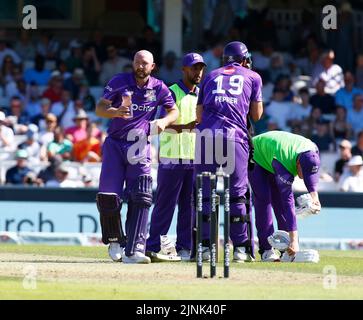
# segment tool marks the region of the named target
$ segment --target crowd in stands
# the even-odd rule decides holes
[[[102,145],[106,135],[107,122],[95,116],[95,105],[107,82],[118,72],[128,72],[132,70],[132,58],[135,52],[142,48],[153,52],[157,65],[154,75],[170,86],[181,78],[180,58],[172,50],[163,56],[158,35],[150,27],[146,27],[141,38],[129,37],[124,45],[120,46],[106,40],[100,31],[94,32],[91,39],[71,39],[63,44],[49,33],[43,32],[36,43],[29,32],[23,30],[16,41],[9,41],[5,30],[0,30],[0,162],[14,165],[1,174],[0,183],[68,187],[97,186]],[[284,130],[303,135],[316,143],[322,153],[335,153],[337,162],[329,174],[331,180],[336,182],[337,189],[344,191],[363,191],[362,159],[363,155],[363,53],[354,52],[355,60],[344,63],[334,50],[313,33],[306,30],[301,34],[296,50],[282,50],[277,41],[273,26],[264,15],[258,20],[252,14],[244,20],[236,19],[224,37],[206,33],[205,43],[198,49],[207,65],[207,72],[220,66],[224,43],[231,40],[239,40],[247,43],[252,53],[253,67],[262,76],[265,113],[262,119],[253,125],[256,134],[271,130]],[[246,24],[249,30],[257,30],[246,34]],[[256,21],[262,21],[261,25],[256,26]],[[343,13],[350,14],[349,7]]]

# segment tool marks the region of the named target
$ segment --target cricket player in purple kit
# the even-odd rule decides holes
[[[320,158],[317,146],[310,140],[302,136],[282,131],[271,131],[258,135],[253,138],[254,153],[253,158],[255,165],[253,169],[249,173],[250,182],[253,192],[253,199],[255,210],[255,215],[257,234],[259,241],[259,252],[261,255],[261,260],[267,262],[280,260],[280,255],[272,249],[268,239],[274,232],[272,209],[273,208],[278,225],[278,229],[289,233],[290,241],[287,251],[289,256],[294,256],[299,250],[294,198],[292,188],[294,177],[298,175],[303,180],[312,200],[310,209],[314,215],[319,212],[321,207],[317,191],[317,187],[319,176]]]
[[[175,84],[170,87],[174,99],[179,110],[179,116],[176,122],[168,127],[167,130],[160,134],[160,147],[159,154],[160,162],[158,168],[158,180],[155,204],[151,218],[150,231],[150,235],[147,241],[147,251],[156,252],[160,252],[160,236],[166,235],[170,227],[176,205],[178,205],[177,236],[176,250],[182,261],[190,260],[193,212],[194,214],[192,199],[193,196],[194,166],[193,162],[195,150],[195,133],[190,132],[195,126],[197,98],[199,90],[197,86],[200,82],[206,65],[203,60],[202,56],[196,53],[188,53],[183,57],[182,64],[183,78]]]
[[[263,112],[262,93],[262,81],[260,76],[255,72],[251,70],[251,60],[247,47],[241,42],[235,41],[227,44],[224,49],[223,56],[223,67],[213,70],[202,82],[198,99],[197,116],[196,160],[200,155],[200,164],[196,164],[196,174],[206,171],[215,172],[221,165],[226,173],[230,174],[230,207],[231,221],[230,234],[234,249],[234,256],[233,261],[237,262],[254,261],[253,244],[248,234],[247,223],[251,223],[251,214],[246,210],[248,189],[247,171],[249,158],[250,145],[247,122],[249,116],[255,121],[259,120]],[[204,215],[203,234],[203,260],[210,260],[209,239],[209,199],[203,208]],[[234,162],[232,166],[227,163],[220,163],[217,158],[222,159],[227,149],[225,160]],[[215,155],[211,163],[207,158],[210,154]],[[207,191],[202,198],[210,199]],[[215,149],[208,150],[211,141]],[[216,141],[222,136],[222,145]],[[205,182],[206,190],[209,190],[209,184]]]
[[[163,82],[150,75],[155,66],[152,55],[149,51],[141,50],[135,54],[133,64],[133,72],[116,74],[105,87],[104,94],[96,106],[96,114],[101,117],[112,119],[109,126],[108,135],[103,146],[103,159],[97,201],[101,225],[103,244],[109,244],[108,252],[112,260],[127,263],[150,263],[150,258],[145,256],[145,249],[149,208],[152,204],[152,179],[150,173],[150,144],[147,138],[151,130],[161,132],[178,118],[178,111],[169,90]],[[120,213],[123,198],[128,199],[128,208],[126,222],[126,236],[123,232]],[[150,124],[155,116],[157,109],[161,104],[168,113],[165,117],[152,122],[152,129]],[[126,190],[122,189],[126,181]]]

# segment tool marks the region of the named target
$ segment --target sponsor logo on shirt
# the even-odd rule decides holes
[[[290,185],[294,184],[293,183],[293,181],[289,181],[285,179],[285,178],[280,175],[278,175],[278,179],[285,184]]]
[[[133,111],[152,112],[155,108],[155,106],[142,105],[132,104],[131,107]]]
[[[156,95],[155,90],[147,90],[144,96],[144,99],[145,97],[147,102],[151,102],[156,101]]]
[[[236,71],[234,67],[227,67],[223,70],[223,74],[230,75],[234,73]]]

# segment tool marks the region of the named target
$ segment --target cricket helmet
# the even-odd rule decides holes
[[[245,59],[250,67],[252,64],[251,55],[248,50],[247,46],[243,43],[238,41],[234,41],[229,43],[224,47],[223,56],[223,64],[226,65],[233,62],[242,63]]]

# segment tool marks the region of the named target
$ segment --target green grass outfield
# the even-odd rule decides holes
[[[222,263],[218,264],[217,273],[218,277],[214,279],[197,279],[195,263],[153,263],[149,265],[126,265],[110,261],[107,254],[107,247],[9,245],[0,245],[0,299],[170,299],[237,299],[241,300],[250,299],[363,299],[363,251],[320,251],[320,262],[316,264],[276,263],[263,263],[259,262],[240,264],[231,263],[229,280],[221,278],[223,271]],[[209,272],[209,266],[206,262],[203,272],[206,276]]]

